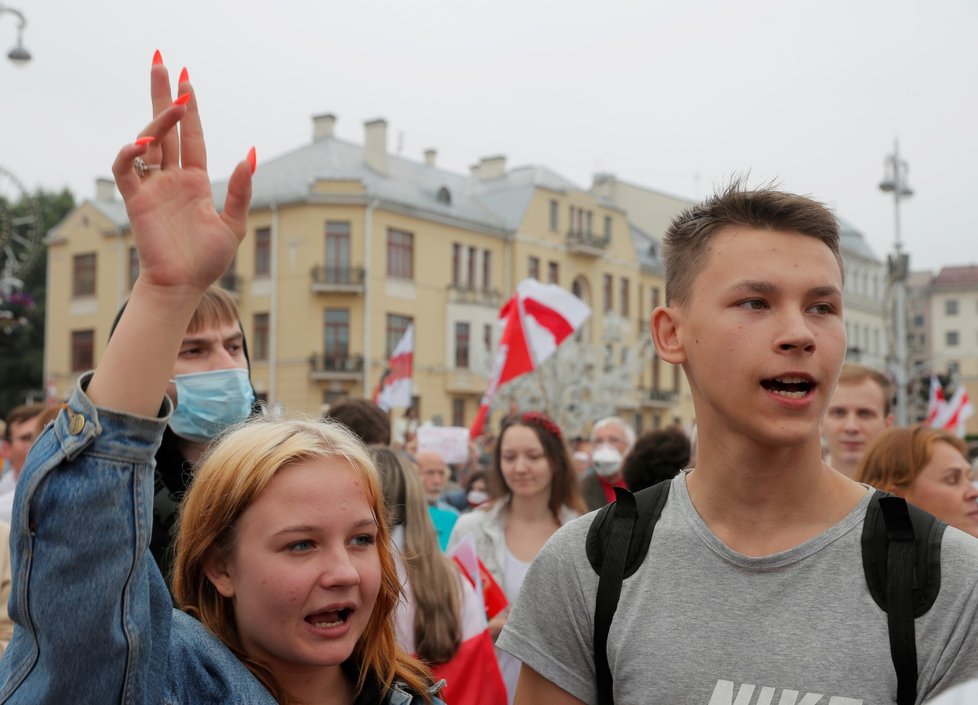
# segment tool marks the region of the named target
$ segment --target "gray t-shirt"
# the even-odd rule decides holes
[[[608,654],[617,705],[648,703],[667,705],[874,705],[896,702],[896,677],[890,654],[886,616],[869,595],[861,558],[861,530],[871,491],[851,513],[824,533],[792,549],[758,559],[731,551],[712,534],[691,503],[682,473],[673,483],[644,563],[624,584],[609,636]],[[584,544],[594,513],[567,524],[552,537],[531,566],[521,593],[497,645],[585,703],[596,703],[592,634],[598,577],[587,560]],[[919,676],[918,703],[978,674],[978,540],[949,527],[942,543],[942,586],[933,608],[916,622]]]

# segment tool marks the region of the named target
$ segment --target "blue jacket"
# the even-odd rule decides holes
[[[199,705],[276,705],[273,697],[227,647],[195,619],[173,608],[170,595],[149,549],[154,487],[153,459],[172,409],[165,399],[159,418],[140,418],[93,407],[83,390],[91,376],[85,375],[58,419],[48,426],[33,447],[20,477],[13,509],[11,536],[13,586],[8,608],[16,626],[13,638],[0,663],[0,704],[174,705],[180,703]],[[396,687],[384,694],[385,705],[405,705],[422,702],[419,697]]]

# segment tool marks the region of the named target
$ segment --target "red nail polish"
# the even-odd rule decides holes
[[[135,145],[142,146],[147,145],[156,140],[155,136],[144,136],[135,140]]]
[[[178,85],[184,83],[189,82],[189,76],[187,68],[184,67],[181,71],[178,81]]]
[[[189,101],[190,97],[190,92],[179,95],[173,102],[173,105],[185,105]]]
[[[152,64],[155,65],[163,65],[163,60],[160,51],[156,50],[154,54]]]
[[[247,159],[250,164],[251,168],[251,173],[254,174],[256,170],[257,164],[256,150],[253,146],[249,151],[247,155]]]

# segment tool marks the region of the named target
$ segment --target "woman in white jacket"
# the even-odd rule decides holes
[[[449,551],[470,533],[474,535],[478,556],[503,591],[510,605],[516,600],[529,565],[553,533],[562,525],[584,512],[572,463],[560,429],[550,418],[540,412],[528,412],[511,418],[505,422],[495,449],[490,475],[490,484],[495,500],[459,518],[449,542]],[[497,649],[496,653],[511,703],[515,692],[520,664],[515,658]],[[508,608],[490,620],[490,630],[494,640],[508,617]]]

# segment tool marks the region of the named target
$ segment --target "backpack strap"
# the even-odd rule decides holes
[[[613,680],[607,656],[607,644],[611,623],[618,606],[623,580],[633,574],[642,563],[647,553],[653,530],[668,496],[670,481],[665,481],[634,495],[627,490],[615,487],[616,501],[600,510],[592,523],[587,537],[586,548],[589,561],[599,577],[595,607],[593,641],[598,705],[613,705]]]
[[[898,681],[897,705],[913,705],[917,695],[918,673],[914,620],[928,611],[935,601],[940,588],[940,548],[946,524],[899,498],[877,491],[871,499],[867,510],[862,539],[862,558],[867,585],[877,605],[886,612],[891,655]]]

